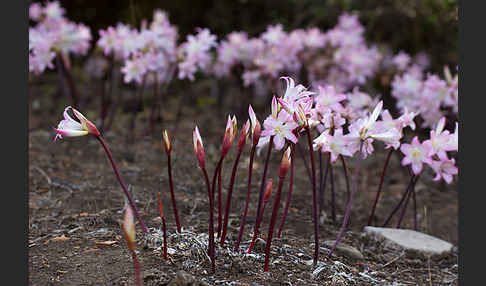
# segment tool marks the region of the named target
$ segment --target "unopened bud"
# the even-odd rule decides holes
[[[238,150],[241,150],[244,146],[249,133],[250,122],[248,119],[247,121],[240,131],[240,135],[238,143]]]
[[[264,194],[264,203],[267,203],[269,200],[272,193],[272,188],[273,180],[271,179],[270,178],[266,186],[266,188]]]
[[[198,160],[201,167],[202,168],[204,169],[205,164],[204,161],[204,151],[202,139],[199,132],[198,127],[196,126],[194,131],[193,132],[193,149],[196,154]]]
[[[172,148],[168,131],[166,130],[164,130],[163,133],[163,141],[164,145],[167,155],[169,155],[171,151]]]
[[[275,118],[279,117],[278,116],[279,108],[277,100],[275,96],[272,99],[271,109],[272,113],[272,116]]]
[[[291,160],[290,156],[291,154],[291,152],[290,145],[284,153],[280,166],[279,173],[279,177],[284,179],[289,168]]]
[[[252,142],[255,147],[258,143],[260,138],[261,132],[261,125],[259,121],[257,119],[255,126],[253,130],[252,138],[253,142]]]
[[[131,251],[134,251],[136,236],[134,218],[134,214],[132,209],[130,205],[126,205],[124,220],[122,224],[122,228],[125,235],[125,237],[128,246]]]

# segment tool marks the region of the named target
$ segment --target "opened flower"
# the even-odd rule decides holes
[[[90,134],[98,138],[101,134],[92,122],[85,118],[85,116],[75,109],[70,106],[65,108],[63,115],[64,115],[64,119],[60,122],[58,126],[55,130],[57,134],[54,139],[55,142],[58,138],[62,139],[62,136],[73,137],[82,136]],[[68,110],[71,109],[74,114],[79,121],[79,122],[74,119],[69,115]]]
[[[423,167],[423,163],[432,164],[432,159],[430,158],[431,148],[426,144],[421,144],[417,136],[415,136],[410,144],[402,144],[400,150],[405,156],[401,162],[403,166],[411,164],[412,168],[414,174],[417,175],[421,172]]]

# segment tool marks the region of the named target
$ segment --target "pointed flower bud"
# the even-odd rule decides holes
[[[197,158],[201,168],[203,169],[205,168],[204,153],[203,143],[197,126],[196,126],[194,131],[193,132],[193,149],[196,154]]]
[[[163,141],[164,145],[167,155],[169,155],[171,151],[172,147],[170,140],[169,134],[167,130],[164,130],[163,133]]]
[[[267,203],[269,200],[272,193],[272,188],[273,180],[271,179],[270,178],[266,186],[266,188],[264,194],[264,203]]]
[[[272,113],[272,116],[276,119],[278,116],[279,109],[279,105],[275,96],[272,99],[271,109]]]
[[[222,152],[222,156],[225,156],[229,150],[232,144],[234,136],[233,137],[234,130],[233,126],[233,122],[231,118],[232,117],[228,115],[228,117],[225,132],[223,140]]]
[[[261,131],[261,125],[259,121],[257,119],[255,126],[253,130],[252,141],[253,139],[253,145],[258,145],[260,139]]]
[[[238,150],[241,150],[244,146],[248,137],[250,125],[250,121],[248,119],[247,121],[240,131],[240,135],[238,143]]]
[[[237,119],[235,115],[233,115],[232,122],[233,126],[232,133],[231,141],[233,141],[235,139],[237,131]]]
[[[132,209],[130,205],[126,205],[124,220],[122,224],[122,228],[129,248],[132,252],[135,250],[135,244],[136,236],[134,218],[134,214]]]
[[[54,139],[55,142],[57,138],[62,138],[62,136],[73,137],[86,135],[91,134],[96,137],[102,136],[93,123],[87,119],[78,111],[70,106],[65,108],[63,115],[64,115],[64,119],[60,122],[58,126],[55,130],[57,134]],[[67,113],[70,108],[76,117],[79,121],[79,122],[75,120]]]
[[[257,145],[260,137],[261,130],[261,126],[251,105],[249,107],[249,115],[251,122],[252,129],[252,133],[253,145]]]
[[[293,114],[293,118],[295,122],[300,126],[298,127],[304,127],[308,126],[308,122],[306,116],[306,114],[301,104],[299,104],[296,111]]]
[[[280,166],[279,173],[279,177],[284,179],[289,168],[291,160],[290,155],[291,152],[290,145],[284,153]]]

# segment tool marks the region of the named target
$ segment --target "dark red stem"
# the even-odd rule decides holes
[[[209,213],[209,225],[208,230],[209,238],[208,249],[209,255],[211,262],[211,272],[214,273],[215,271],[215,264],[214,243],[214,206],[212,190],[210,185],[209,180],[206,169],[202,167],[202,169],[205,179],[208,191],[209,202],[210,206]]]
[[[253,163],[256,146],[257,145],[252,145],[252,147],[250,153],[249,171],[248,178],[248,182],[247,193],[244,210],[242,216],[242,220],[241,218],[239,233],[234,248],[234,252],[238,251],[241,240],[244,230],[246,222],[246,219],[248,208],[250,198],[251,188],[252,175]]]
[[[227,197],[225,208],[225,214],[223,224],[222,233],[220,243],[221,247],[222,246],[224,245],[225,239],[227,233],[227,229],[229,218],[229,209],[230,209],[232,193],[238,164],[241,153],[243,149],[242,147],[241,149],[239,149],[233,165],[233,167],[230,182]]]
[[[275,226],[276,220],[277,215],[280,202],[281,191],[285,177],[279,177],[279,182],[277,192],[275,196],[275,198],[271,217],[267,238],[265,249],[265,259],[264,272],[268,272],[269,262],[270,248],[273,234],[273,230]]]
[[[404,204],[403,204],[401,212],[397,223],[396,228],[400,228],[401,226],[401,224],[406,213],[409,201],[411,196],[412,190],[414,188],[411,188],[408,192]]]
[[[332,164],[330,164],[329,169],[330,182],[331,194],[331,216],[333,221],[335,222],[336,218],[335,198],[334,179],[333,168]]]
[[[347,200],[349,200],[351,189],[350,190],[349,178],[347,172],[347,168],[346,166],[344,157],[340,154],[339,156],[340,156],[343,167],[343,170],[345,178],[347,191],[347,196],[348,196]]]
[[[168,259],[167,252],[167,239],[166,228],[166,224],[165,217],[162,217],[162,226],[164,242],[163,247],[163,256],[166,261]]]
[[[286,202],[280,225],[278,230],[277,237],[280,238],[285,223],[289,208],[291,199],[291,196],[293,188],[294,168],[294,160],[295,144],[291,143],[291,153],[290,172],[289,183],[289,187],[287,195]]]
[[[415,191],[415,187],[417,180],[417,178],[416,178],[408,193],[403,207],[402,208],[402,212],[400,216],[399,220],[397,224],[397,228],[400,228],[403,218],[404,218],[410,197],[414,196]],[[414,217],[414,222],[416,222],[416,217]],[[414,210],[416,210],[415,208]],[[415,202],[414,203],[415,205]]]
[[[137,208],[134,201],[129,193],[125,184],[119,173],[116,165],[113,159],[112,155],[105,142],[101,136],[95,136],[96,139],[100,142],[104,149],[109,159],[113,169],[118,181],[120,184],[128,200],[130,205],[134,211],[134,213],[136,217],[139,222],[143,232],[147,234],[148,234],[148,231],[145,225],[140,216]]]
[[[67,67],[63,58],[61,55],[56,55],[59,59],[60,67],[62,70],[69,87],[71,96],[72,98],[72,103],[73,107],[78,108],[79,108],[79,99],[77,89],[71,72]]]
[[[263,203],[263,197],[265,189],[265,184],[268,167],[271,151],[273,147],[274,136],[271,136],[269,141],[268,148],[266,156],[265,161],[263,172],[262,179],[260,187],[258,203],[257,210],[257,215],[256,217],[258,218],[262,203]]]
[[[320,181],[320,185],[319,196],[320,194],[319,201],[319,212],[322,212],[323,208],[324,210],[325,194],[326,186],[329,168],[330,166],[330,161],[331,157],[329,153],[325,171],[323,176]]]
[[[418,230],[417,215],[417,206],[416,201],[415,184],[413,188],[412,187],[413,202],[414,218],[414,230]]]
[[[253,248],[257,237],[258,237],[259,233],[259,228],[262,220],[265,207],[267,203],[264,202],[261,209],[254,228],[254,232],[252,240],[249,247],[247,251],[248,254],[251,253],[251,252]]]
[[[141,271],[139,262],[136,254],[135,251],[132,251],[132,255],[135,272],[136,278],[136,284],[137,286],[141,286],[142,285],[141,280]]]
[[[377,203],[379,199],[383,184],[386,171],[388,165],[392,154],[394,149],[392,147],[388,153],[384,166],[380,180],[380,181],[376,195],[371,212],[369,216],[367,225],[371,225],[374,215]]]
[[[212,187],[213,201],[215,192],[214,191],[216,187],[216,181],[218,177],[218,194],[217,199],[218,219],[217,234],[219,238],[221,233],[222,215],[222,203],[221,196],[222,198],[221,191],[221,168],[224,157],[224,155],[221,155],[219,160],[214,171],[214,173],[212,183]]]
[[[312,144],[311,131],[309,127],[306,127],[308,141],[309,151],[311,163],[312,177],[312,181],[313,209],[314,231],[314,239],[315,243],[314,260],[313,262],[315,266],[318,260],[319,248],[319,233],[318,210],[317,193],[316,184],[316,175],[314,157],[314,152]]]
[[[178,210],[176,205],[176,201],[173,186],[172,174],[171,167],[171,159],[170,154],[171,153],[167,154],[168,162],[168,172],[169,180],[170,192],[172,204],[173,209],[176,223],[177,230],[180,234],[181,232],[181,228],[178,214]]]
[[[362,151],[363,141],[361,141],[360,144],[358,156],[358,160],[354,179],[353,189],[347,202],[344,219],[339,233],[338,236],[331,249],[327,256],[328,257],[330,257],[334,251],[337,245],[340,241],[346,229],[350,215],[352,202],[354,195],[358,189],[358,181],[359,173],[361,165],[362,157]]]
[[[395,213],[399,210],[402,204],[406,198],[408,194],[409,191],[414,183],[413,183],[417,176],[416,176],[412,174],[412,175],[406,189],[402,196],[401,200],[399,202],[393,210],[385,221],[382,227],[386,227]]]
[[[298,142],[297,145],[297,150],[299,153],[300,157],[301,157],[305,167],[309,180],[312,180],[312,177],[311,172],[308,165],[303,151],[302,148]]]

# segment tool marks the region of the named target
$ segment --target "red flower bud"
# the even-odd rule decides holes
[[[271,179],[270,178],[266,186],[266,188],[264,194],[264,203],[267,203],[269,200],[272,193],[272,188],[273,180]]]
[[[290,165],[290,159],[291,161],[290,154],[291,150],[290,147],[288,147],[283,156],[280,166],[279,173],[279,177],[281,178],[285,178],[285,177]]]

